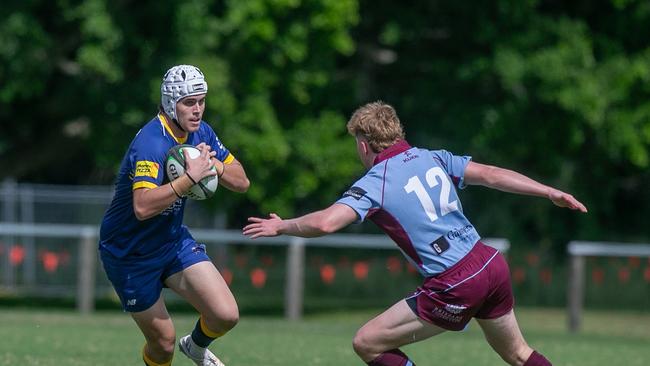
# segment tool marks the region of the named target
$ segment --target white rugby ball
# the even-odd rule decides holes
[[[183,144],[172,147],[168,152],[166,162],[166,171],[168,179],[172,181],[185,174],[185,158],[183,150],[187,150],[190,159],[196,159],[200,154],[200,150],[191,145]],[[194,185],[191,188],[186,194],[188,198],[196,200],[203,200],[213,196],[218,186],[218,178],[215,174],[214,176],[205,177]],[[216,168],[213,165],[212,169],[216,172]]]

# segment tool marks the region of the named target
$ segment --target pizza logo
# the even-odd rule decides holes
[[[159,164],[155,162],[147,161],[137,161],[135,169],[135,177],[144,177],[157,178],[159,170]]]

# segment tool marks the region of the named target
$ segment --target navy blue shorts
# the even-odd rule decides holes
[[[121,301],[124,312],[139,312],[150,308],[159,298],[166,279],[172,275],[202,261],[210,261],[203,244],[199,244],[189,235],[175,243],[164,246],[159,252],[144,256],[128,256],[124,258],[117,258],[106,251],[100,249],[100,254],[104,269]]]

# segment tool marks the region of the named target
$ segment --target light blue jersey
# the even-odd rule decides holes
[[[444,150],[432,151],[411,146],[405,141],[401,141],[379,153],[373,167],[347,191],[337,203],[346,204],[356,211],[360,222],[368,218],[376,224],[394,240],[407,258],[419,271],[423,276],[428,277],[441,273],[455,264],[469,252],[481,237],[463,213],[461,204],[455,188],[464,188],[464,175],[465,169],[471,158],[466,156],[456,156]]]

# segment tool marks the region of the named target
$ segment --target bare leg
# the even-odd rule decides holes
[[[382,313],[365,324],[356,334],[353,341],[353,346],[355,351],[363,361],[368,362],[372,361],[384,352],[437,335],[445,331],[444,329],[423,321],[417,317],[408,305],[405,300],[401,300]]]
[[[195,264],[171,276],[165,280],[166,285],[188,301],[199,311],[207,327],[213,332],[222,334],[228,331],[237,324],[239,317],[238,308],[235,299],[222,276],[210,261],[204,261]]]
[[[174,326],[165,306],[162,296],[156,302],[156,303],[146,310],[139,312],[131,313],[131,315],[142,332],[146,340],[146,343],[144,351],[149,358],[157,363],[166,363],[172,359],[175,347],[175,331]]]
[[[511,365],[522,366],[528,359],[534,350],[525,342],[512,309],[510,312],[496,319],[476,319],[481,327],[488,342],[491,346],[501,357],[505,361]]]

